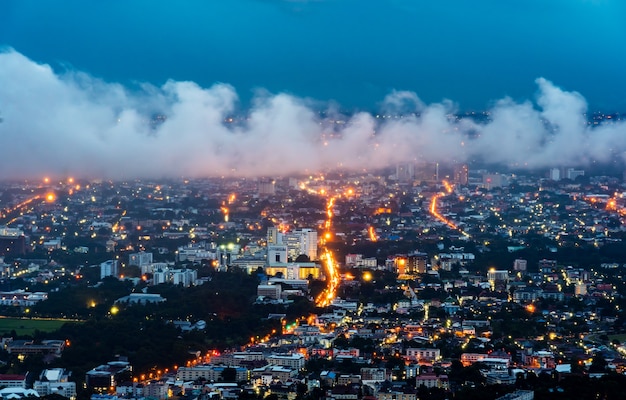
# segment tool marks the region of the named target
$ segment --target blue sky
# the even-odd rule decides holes
[[[581,92],[593,109],[625,111],[626,105],[626,2],[619,0],[530,0],[523,1],[413,0],[321,0],[317,1],[255,0],[191,0],[187,1],[127,0],[88,1],[4,0],[0,4],[0,45],[12,48],[37,62],[49,63],[56,69],[70,68],[80,70],[110,82],[148,82],[160,85],[169,79],[194,81],[205,88],[218,81],[232,84],[243,99],[250,98],[254,90],[259,88],[327,101],[334,100],[344,108],[374,109],[393,89],[413,91],[428,104],[450,98],[463,109],[482,109],[504,96],[510,96],[516,100],[531,98],[537,93],[535,78],[543,77],[568,90]]]

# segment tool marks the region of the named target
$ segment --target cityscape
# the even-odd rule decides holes
[[[400,395],[409,398],[486,398],[506,395],[569,398],[584,380],[599,380],[587,390],[611,391],[610,384],[619,385],[626,367],[624,325],[624,223],[626,204],[623,176],[589,176],[580,168],[552,168],[538,175],[497,172],[460,165],[399,163],[392,169],[357,173],[334,171],[307,176],[276,178],[218,178],[153,181],[90,181],[71,178],[5,183],[2,187],[2,289],[4,390],[29,386],[41,396],[55,394],[68,398],[203,396],[237,397],[295,396],[391,398]]]
[[[530,0],[519,2],[387,0],[270,0],[109,2],[8,0],[0,3],[0,400],[513,400],[626,399],[626,110],[625,4],[618,0]]]

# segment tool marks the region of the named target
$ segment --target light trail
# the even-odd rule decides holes
[[[378,238],[377,237],[373,226],[369,226],[368,230],[368,234],[371,242],[377,242]]]
[[[447,195],[453,193],[453,186],[449,184],[445,179],[443,182],[446,192],[441,192],[434,195],[431,199],[430,209],[430,213],[438,220],[442,222],[452,229],[459,231],[463,235],[469,238],[471,236],[466,232],[460,228],[453,222],[447,218],[437,211],[437,203],[438,199]]]
[[[6,208],[1,214],[2,214],[4,218],[8,218],[12,214],[25,207],[29,205],[33,202],[42,198],[42,195],[35,195],[27,199],[26,199],[10,208]],[[16,216],[7,221],[4,225],[9,225],[15,222],[20,216]]]
[[[330,197],[327,202],[326,210],[327,218],[324,224],[325,231],[320,243],[323,248],[321,259],[327,271],[327,286],[317,298],[315,302],[320,307],[325,307],[331,304],[335,298],[340,282],[340,278],[339,269],[333,254],[326,245],[327,240],[331,239],[333,235],[331,231],[333,214],[333,209],[336,197]]]
[[[224,216],[224,222],[228,222],[229,220],[229,208],[224,205],[220,207],[220,209]]]

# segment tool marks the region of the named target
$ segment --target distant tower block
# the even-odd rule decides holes
[[[514,262],[513,266],[513,270],[516,271],[526,271],[527,267],[527,260],[521,259],[516,259]]]
[[[559,181],[561,178],[561,172],[559,168],[551,168],[549,172],[549,176],[550,180],[557,181]]]
[[[258,185],[258,195],[261,196],[274,196],[275,194],[275,180],[271,179],[260,179]]]
[[[467,164],[461,164],[463,165],[459,165],[455,166],[454,171],[454,182],[459,185],[464,186],[468,185],[469,177],[469,168]]]
[[[398,182],[412,182],[415,178],[415,165],[412,163],[397,163],[396,166],[396,178]]]

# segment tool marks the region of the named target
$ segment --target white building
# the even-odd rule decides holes
[[[118,277],[118,268],[119,263],[118,260],[109,260],[100,264],[100,278],[102,279],[109,276],[116,277]]]
[[[144,252],[140,252],[138,253],[134,253],[129,255],[129,260],[128,264],[130,265],[134,265],[138,266],[142,268],[152,263],[153,263],[153,254],[151,253]]]
[[[270,227],[267,232],[268,254],[268,262],[274,262],[275,253],[274,252],[270,258],[269,249],[273,245],[286,245],[288,257],[294,260],[300,255],[306,255],[312,260],[317,259],[317,253],[318,239],[317,230],[305,228],[284,233],[281,233],[276,227]],[[281,258],[279,262],[287,262]]]
[[[272,265],[278,263],[287,263],[288,259],[288,251],[287,246],[283,245],[268,245],[267,256],[267,264]]]
[[[171,269],[166,266],[154,270],[153,274],[152,283],[154,285],[165,283],[170,283],[176,285],[181,285],[185,287],[189,287],[196,284],[197,276],[197,271],[193,269]]]
[[[288,367],[297,371],[303,369],[306,361],[304,355],[297,353],[291,354],[275,354],[267,357],[268,364]]]
[[[76,383],[68,381],[70,374],[65,370],[61,368],[55,368],[53,369],[47,369],[42,372],[38,380],[34,382],[33,389],[41,396],[45,396],[55,394],[65,397],[72,400],[76,399]]]

